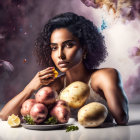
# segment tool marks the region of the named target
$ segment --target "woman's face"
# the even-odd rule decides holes
[[[50,45],[52,51],[51,52],[51,57],[53,61],[56,66],[61,72],[65,72],[70,69],[76,66],[82,62],[82,60],[83,52],[78,39],[72,35],[72,33],[65,28],[59,28],[61,29],[56,29],[52,32],[50,40],[51,44]]]

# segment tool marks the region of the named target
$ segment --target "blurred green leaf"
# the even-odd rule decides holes
[[[27,124],[32,125],[34,125],[35,124],[33,120],[30,115],[27,115],[23,117],[23,118]]]
[[[78,126],[70,125],[72,126],[67,126],[66,128],[66,132],[79,130],[79,127]]]
[[[49,117],[47,121],[43,122],[46,124],[57,124],[58,121],[57,120],[55,117]]]

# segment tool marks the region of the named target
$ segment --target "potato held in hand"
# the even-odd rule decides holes
[[[30,115],[35,123],[39,124],[43,122],[46,118],[48,113],[48,109],[47,108],[44,104],[38,103],[37,103],[31,108]]]
[[[29,99],[25,101],[22,105],[21,111],[20,111],[22,116],[25,116],[30,114],[30,111],[32,107],[36,102],[36,100],[34,99]]]
[[[59,123],[67,123],[69,119],[70,115],[70,109],[68,105],[65,101],[61,100],[60,100],[56,101],[56,102],[50,113],[51,115],[52,116],[53,116],[57,119]]]
[[[84,105],[84,104],[90,93],[90,91],[89,87],[86,83],[79,81],[77,81],[72,83],[64,89],[60,94],[60,99],[66,101],[70,107],[74,108],[76,108],[74,109],[79,108]]]
[[[57,93],[50,87],[44,87],[42,88],[36,93],[35,98],[38,103],[42,103],[46,105],[53,104],[56,100]]]
[[[85,127],[96,127],[102,124],[106,118],[108,113],[108,111],[106,107],[102,104],[97,102],[94,102],[90,103],[82,107],[78,112],[78,122]]]

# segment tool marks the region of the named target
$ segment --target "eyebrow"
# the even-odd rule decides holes
[[[74,40],[67,40],[61,43],[64,44],[69,42],[73,41],[77,42]],[[50,43],[50,45],[57,45],[57,43]]]

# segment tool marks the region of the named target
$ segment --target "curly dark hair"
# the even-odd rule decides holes
[[[101,62],[103,62],[105,59],[107,55],[106,47],[104,42],[104,38],[95,25],[89,20],[83,17],[73,13],[69,12],[61,14],[60,14],[54,17],[48,21],[39,35],[39,36],[36,40],[35,46],[34,48],[34,52],[37,57],[37,60],[40,66],[41,65],[43,67],[48,67],[52,66],[56,67],[51,58],[51,54],[50,39],[52,32],[56,29],[61,28],[65,28],[69,30],[73,35],[79,39],[80,44],[82,48],[86,50],[87,56],[86,54],[86,59],[83,59],[83,62],[86,68],[90,70],[91,70],[99,66]]]

